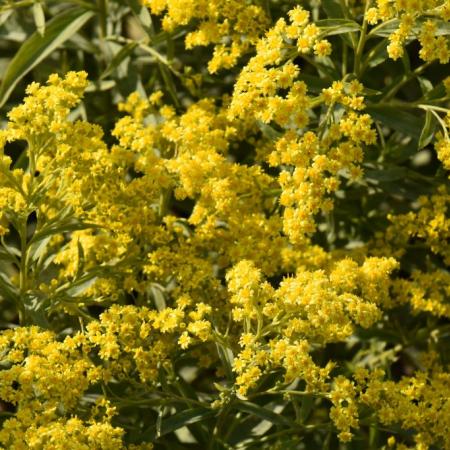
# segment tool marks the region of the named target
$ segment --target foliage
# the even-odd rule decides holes
[[[0,179],[0,446],[6,449],[250,449],[258,446],[264,449],[450,449],[449,291],[450,235],[450,143],[449,2],[445,0],[318,0],[303,1],[135,0],[62,1],[3,1],[0,7],[1,84]]]

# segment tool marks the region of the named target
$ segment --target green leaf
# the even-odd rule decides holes
[[[369,36],[389,37],[389,36],[397,30],[401,22],[397,19],[393,19],[385,22],[372,29],[369,34]]]
[[[416,116],[397,107],[373,105],[369,105],[366,110],[374,119],[379,121],[388,127],[398,131],[418,141],[420,136],[420,131],[422,127],[422,120]]]
[[[69,284],[67,286],[65,285],[57,289],[58,293],[62,292],[66,292],[69,296],[73,297],[77,297],[81,295],[85,291],[91,287],[98,279],[98,274],[101,274],[101,266],[96,270],[94,269],[80,278],[75,281],[73,281]]]
[[[300,414],[300,418],[303,423],[306,422],[310,415],[313,409],[315,399],[313,395],[307,395],[302,398],[301,403]]]
[[[282,135],[282,133],[276,130],[268,124],[265,123],[261,121],[257,121],[257,125],[260,130],[263,134],[265,136],[270,139],[275,141],[279,139]]]
[[[273,423],[275,425],[280,425],[286,427],[296,427],[295,423],[291,420],[264,407],[248,401],[239,401],[234,404],[239,410],[250,414]]]
[[[13,13],[15,11],[12,9],[10,9],[0,14],[0,26],[2,26],[8,19]]]
[[[442,82],[441,82],[431,90],[427,92],[424,96],[425,101],[426,100],[432,100],[440,98],[446,96],[446,91],[445,87]]]
[[[392,19],[374,28],[369,34],[373,36],[387,37],[396,31],[397,31],[400,25],[400,19]],[[433,24],[435,24],[437,29],[435,35],[436,36],[441,36],[450,35],[450,23],[443,20],[433,20]],[[413,27],[410,35],[415,36],[420,32],[423,25],[429,19],[421,16]]]
[[[176,107],[178,108],[180,107],[180,103],[178,99],[177,91],[172,75],[170,71],[166,65],[159,61],[158,62],[158,68],[160,72],[162,80]]]
[[[51,20],[47,25],[45,33],[42,37],[38,32],[33,33],[22,45],[10,63],[4,75],[0,89],[0,107],[4,105],[15,86],[28,72],[79,30],[94,15],[94,11],[87,11],[81,8],[73,8],[62,13]]]
[[[35,262],[42,260],[42,258],[46,256],[47,248],[47,246],[51,240],[53,236],[52,235],[48,235],[48,236],[30,245],[29,252],[29,257],[31,261],[37,261]]]
[[[321,78],[317,76],[301,73],[298,78],[306,83],[309,92],[317,94],[321,93],[323,89],[327,88],[331,85],[328,82]]]
[[[407,52],[404,52],[401,58],[402,63],[404,68],[404,73],[407,77],[411,72],[411,64],[409,56]]]
[[[161,286],[156,283],[152,283],[149,288],[149,293],[153,299],[155,306],[158,311],[161,311],[166,308],[166,302],[162,286]]]
[[[107,25],[108,9],[108,5],[107,0],[97,0],[98,13],[98,17],[100,25],[102,36],[106,36],[107,32]]]
[[[426,112],[425,120],[419,140],[418,149],[421,149],[427,146],[433,139],[436,126],[436,121],[432,113],[428,109]]]
[[[216,342],[216,346],[218,354],[226,373],[227,377],[229,380],[233,380],[233,366],[234,356],[232,350],[230,349],[218,342]]]
[[[81,277],[84,268],[85,262],[85,256],[83,247],[79,239],[78,238],[77,243],[78,258],[77,267],[77,271],[75,277],[77,279]]]
[[[434,22],[437,27],[436,31],[435,36],[441,36],[450,35],[450,24],[448,21],[442,20],[435,20]]]
[[[15,301],[17,303],[19,299],[19,293],[16,287],[12,285],[7,275],[2,272],[0,272],[0,296],[1,296],[6,299],[11,299]]]
[[[407,144],[402,144],[401,139],[399,141],[390,139],[387,144],[385,151],[386,151],[386,159],[389,163],[393,162],[397,164],[400,164],[408,160],[417,153],[417,142],[411,141]]]
[[[418,76],[417,79],[417,80],[419,83],[422,93],[424,96],[428,93],[432,91],[434,88],[432,82],[426,78]]]
[[[360,31],[360,25],[356,22],[346,19],[326,19],[322,20],[318,20],[315,24],[322,30],[324,36],[328,36]]]
[[[364,87],[362,91],[362,93],[366,96],[375,96],[380,95],[383,93],[380,91],[369,88]]]
[[[30,324],[37,325],[45,329],[49,328],[49,324],[48,320],[46,316],[46,310],[48,307],[48,299],[44,299],[32,294],[27,294],[22,297],[22,299],[26,317],[25,322]]]
[[[106,80],[102,81],[90,82],[85,91],[86,92],[99,92],[106,91],[110,90],[116,86],[116,81],[114,80]],[[68,118],[74,119],[73,115]],[[74,114],[72,113],[76,110],[73,110],[71,114]]]
[[[0,260],[3,261],[13,262],[14,263],[15,261],[14,256],[6,252],[2,249],[0,247]]]
[[[210,418],[214,416],[217,412],[207,408],[199,407],[182,411],[171,416],[166,419],[162,418],[159,424],[156,424],[146,431],[141,438],[145,438],[147,440],[153,440],[157,437],[163,436],[181,428]],[[158,430],[158,436],[156,435]]]
[[[39,2],[33,4],[33,14],[34,20],[38,33],[42,36],[44,36],[45,32],[45,16],[43,8],[41,3]]]
[[[97,227],[95,224],[85,223],[78,221],[69,220],[71,221],[67,221],[61,222],[55,225],[44,227],[31,238],[30,243],[31,245],[41,240],[46,238],[47,236],[59,234],[74,231]]]
[[[375,46],[371,49],[367,55],[364,60],[363,66],[368,66],[366,67],[372,68],[382,63],[388,58],[387,47],[387,40],[385,39],[381,41]]]
[[[210,409],[199,407],[197,408],[189,409],[176,414],[163,421],[161,428],[161,436],[172,432],[182,427],[195,423],[202,421],[215,415],[217,413]]]
[[[399,180],[405,178],[407,173],[407,169],[403,167],[393,167],[377,169],[369,169],[365,170],[365,174],[367,179],[375,180],[381,182],[392,181]]]
[[[126,58],[131,54],[138,44],[137,42],[130,42],[123,47],[113,58],[108,65],[102,74],[101,73],[100,79],[103,79],[109,76],[124,60]]]
[[[325,11],[326,15],[329,17],[344,17],[344,14],[340,3],[339,0],[322,0],[321,5]]]
[[[149,36],[153,36],[153,26],[151,16],[147,8],[141,5],[138,0],[127,0],[128,5],[144,30]]]

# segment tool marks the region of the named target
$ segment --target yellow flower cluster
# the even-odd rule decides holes
[[[89,408],[89,418],[85,420],[75,414],[81,405],[83,395],[91,385],[99,380],[99,371],[80,349],[84,339],[80,334],[60,342],[52,332],[41,331],[36,327],[20,327],[14,330],[4,331],[0,337],[0,362],[3,368],[0,372],[0,400],[15,405],[16,411],[14,417],[6,420],[0,432],[0,443],[7,448],[23,449],[60,448],[62,442],[74,449],[98,448],[103,449],[123,448],[122,441],[123,430],[110,424],[114,411],[103,398],[104,412],[100,417],[94,408]]]
[[[333,380],[333,387],[330,393],[330,398],[334,406],[331,408],[330,415],[337,429],[340,430],[339,439],[343,442],[349,442],[352,438],[351,428],[358,428],[359,424],[358,417],[358,409],[357,394],[355,386],[353,382],[345,377],[339,376]]]
[[[39,250],[39,259],[48,258],[60,267],[59,273],[49,282],[30,277],[26,286],[20,289],[41,290],[54,299],[52,308],[62,308],[73,315],[78,307],[66,299],[68,283],[79,281],[84,288],[82,293],[97,304],[107,299],[117,300],[128,289],[143,290],[142,280],[133,275],[138,259],[152,241],[160,241],[168,234],[160,225],[161,216],[158,209],[162,194],[171,183],[166,167],[159,162],[161,158],[157,150],[152,147],[151,131],[139,126],[137,121],[127,125],[126,118],[118,122],[115,132],[120,143],[109,149],[102,140],[103,134],[99,127],[82,121],[73,122],[68,119],[69,112],[80,100],[87,83],[85,72],[69,72],[64,79],[54,76],[50,76],[47,87],[32,83],[24,103],[10,111],[8,128],[2,131],[2,143],[26,140],[30,164],[29,171],[25,173],[22,169],[10,169],[11,159],[2,154],[2,191],[1,212],[3,220],[10,221],[16,215],[20,216],[19,223],[13,222],[15,229],[22,229],[30,214],[36,214],[37,223],[34,235],[41,236],[29,253]],[[133,96],[127,108],[141,118],[137,104],[132,104]],[[108,267],[118,264],[122,269],[112,275]],[[131,170],[140,173],[139,179],[130,177]],[[80,229],[68,237],[64,232]],[[2,224],[1,233],[6,233],[7,228]],[[99,273],[98,268],[103,265],[104,269]]]
[[[391,23],[398,19],[398,29],[389,36],[389,43],[387,50],[390,57],[395,60],[403,57],[405,44],[418,35],[418,39],[421,45],[420,56],[424,61],[432,61],[437,59],[442,64],[448,63],[450,56],[450,50],[447,37],[438,33],[439,19],[446,21],[450,20],[450,6],[446,0],[376,0],[376,6],[368,9],[365,16],[368,23],[374,25],[381,21],[383,23]],[[432,17],[421,23],[418,19]]]
[[[439,317],[450,317],[450,306],[447,299],[450,293],[450,275],[447,271],[440,270],[429,272],[422,272],[417,270],[413,272],[410,280],[398,279],[393,282],[393,293],[398,301],[404,303],[409,304],[414,312],[426,312]]]
[[[450,171],[450,139],[448,133],[449,128],[450,130],[450,114],[448,111],[443,121],[444,128],[443,132],[439,133],[437,140],[435,144],[435,148],[439,159],[442,163],[444,167],[447,171]]]
[[[309,121],[308,110],[312,106],[311,101],[306,95],[306,86],[304,82],[296,80],[300,69],[292,60],[299,54],[307,54],[315,50],[316,54],[324,56],[331,52],[328,41],[320,39],[321,30],[313,23],[309,22],[309,12],[298,6],[289,12],[290,22],[288,23],[283,19],[278,20],[275,24],[258,43],[256,47],[256,54],[243,69],[235,83],[233,96],[229,113],[231,117],[237,117],[244,114],[266,123],[273,121],[281,126],[288,128],[305,128]],[[286,92],[283,96],[276,93],[282,89]],[[295,46],[288,42],[295,41]]]
[[[285,246],[285,241],[280,234],[280,217],[268,217],[266,212],[274,207],[274,198],[265,193],[278,187],[277,183],[257,166],[247,166],[235,163],[228,155],[231,146],[252,137],[254,130],[246,121],[228,120],[226,107],[219,108],[210,100],[203,100],[189,107],[185,113],[179,116],[167,114],[167,106],[151,113],[148,107],[145,124],[142,115],[136,116],[133,112],[118,122],[115,133],[124,147],[142,145],[138,153],[154,151],[158,159],[149,164],[149,168],[159,167],[171,180],[163,186],[167,193],[162,192],[163,202],[172,189],[174,197],[179,200],[196,200],[189,218],[183,221],[160,209],[164,217],[165,237],[159,230],[158,247],[148,254],[144,273],[161,283],[176,270],[176,283],[186,292],[210,301],[218,292],[209,261],[200,256],[206,252],[216,251],[220,256],[220,264],[225,266],[245,258],[257,258],[268,272],[273,272],[282,263],[279,248]],[[159,118],[152,123],[148,120],[152,115]],[[142,136],[142,140],[135,140],[135,135]],[[190,232],[190,227],[195,227],[195,233]],[[266,255],[271,255],[271,260],[267,260]],[[174,296],[182,293],[176,290]]]
[[[450,437],[448,431],[449,423],[449,415],[445,413],[449,408],[450,394],[449,387],[450,376],[447,369],[435,362],[432,366],[423,371],[418,371],[413,377],[403,377],[399,382],[384,380],[385,373],[381,369],[369,372],[365,369],[359,369],[355,374],[358,396],[361,404],[368,406],[372,409],[382,424],[387,426],[397,424],[406,429],[414,429],[418,433],[414,435],[416,448],[427,449],[434,445],[440,448],[446,449],[450,448]],[[409,447],[400,444],[395,447],[401,450]],[[391,439],[392,444],[396,441]]]
[[[378,243],[378,247],[383,249],[385,254],[390,250],[394,257],[400,257],[406,250],[409,244],[413,246],[412,239],[419,239],[425,242],[426,246],[434,253],[441,256],[444,260],[446,264],[450,264],[450,248],[449,244],[450,230],[450,221],[448,212],[450,203],[450,196],[445,186],[440,186],[435,194],[430,196],[420,196],[418,203],[418,211],[411,211],[405,214],[393,215],[387,215],[392,224],[387,228],[384,236],[385,244]]]
[[[310,354],[313,346],[322,346],[328,343],[343,341],[353,333],[356,325],[368,328],[381,318],[380,306],[387,302],[389,297],[388,286],[389,274],[398,266],[394,259],[369,258],[362,266],[347,258],[336,263],[328,274],[323,271],[299,270],[295,277],[288,277],[281,282],[279,288],[275,290],[267,281],[263,281],[261,272],[249,261],[241,261],[227,275],[228,287],[232,295],[229,300],[233,306],[232,315],[235,322],[242,324],[242,334],[240,340],[241,350],[234,361],[234,369],[238,375],[236,382],[239,387],[238,392],[243,395],[256,384],[262,374],[276,367],[282,367],[285,371],[285,382],[289,383],[298,378],[306,381],[306,388],[312,392],[326,389],[325,382],[333,365],[331,361],[323,368],[318,367],[313,361]]]
[[[128,379],[136,373],[140,383],[155,383],[160,369],[170,363],[170,354],[176,350],[177,338],[181,349],[187,348],[190,344],[207,341],[210,337],[211,323],[204,318],[211,312],[211,306],[200,303],[196,305],[188,315],[185,310],[191,303],[185,298],[180,298],[178,308],[165,308],[158,312],[144,307],[124,306],[114,305],[100,315],[100,320],[91,322],[87,325],[84,346],[84,351],[97,353],[101,360],[105,362],[103,377],[113,377],[119,379]]]
[[[34,140],[33,144],[37,147],[52,135],[59,135],[67,132],[67,117],[69,113],[79,102],[87,85],[87,72],[69,72],[63,80],[56,74],[51,75],[48,80],[48,86],[44,87],[35,82],[31,83],[26,90],[27,96],[22,104],[11,110],[8,115],[9,123],[7,140]]]
[[[162,22],[163,30],[172,31],[178,26],[184,26],[194,21],[199,21],[197,29],[187,34],[185,40],[186,49],[214,44],[213,56],[208,65],[209,72],[215,73],[221,69],[228,69],[236,65],[239,59],[253,47],[269,22],[264,10],[257,2],[243,2],[236,0],[229,0],[225,2],[214,0],[141,0],[143,5],[147,6],[153,14],[158,15],[165,13]]]
[[[13,418],[6,420],[0,433],[0,443],[8,448],[62,448],[61,441],[75,449],[97,448],[106,450],[124,448],[122,440],[124,432],[120,427],[114,427],[110,422],[117,412],[106,399],[99,397],[96,404],[92,406],[84,395],[92,385],[120,380],[129,380],[136,375],[136,381],[146,386],[156,381],[159,371],[170,366],[170,355],[176,348],[176,334],[180,336],[179,343],[182,350],[190,343],[205,341],[210,338],[210,323],[205,318],[211,311],[209,305],[199,304],[186,316],[183,309],[190,304],[181,298],[177,309],[165,308],[159,312],[145,308],[113,306],[101,315],[99,321],[92,321],[87,325],[86,332],[67,337],[60,342],[52,332],[42,331],[37,327],[22,327],[2,333],[0,337],[0,363],[3,368],[0,372],[0,400],[14,405],[17,409]],[[146,444],[132,448],[152,448]],[[96,365],[93,361],[99,358],[102,363]],[[87,408],[89,412],[88,419],[84,419]]]
[[[150,442],[126,445],[142,432],[145,440],[155,431],[155,441],[172,432],[165,418],[199,407],[189,426],[207,410],[216,436],[226,415],[243,405],[258,409],[252,398],[277,396],[274,405],[291,408],[302,431],[325,428],[346,443],[368,423],[392,427],[387,445],[403,450],[414,441],[418,448],[449,448],[449,369],[431,350],[444,346],[450,315],[449,193],[445,185],[414,203],[404,200],[400,214],[388,214],[389,204],[379,200],[384,184],[363,178],[363,163],[389,166],[390,146],[397,137],[386,122],[376,124],[367,88],[347,70],[350,47],[364,44],[367,22],[362,26],[360,43],[353,42],[357,28],[349,19],[317,22],[323,9],[295,6],[268,29],[268,18],[259,3],[231,1],[149,0],[142,2],[159,16],[166,31],[194,23],[197,28],[186,36],[186,47],[214,44],[210,73],[234,66],[245,52],[256,50],[238,75],[232,94],[185,102],[182,112],[163,103],[161,90],[145,98],[134,92],[118,106],[122,115],[111,132],[116,143],[106,144],[101,127],[68,116],[81,101],[88,81],[85,72],[51,75],[46,85],[30,84],[23,104],[12,109],[6,129],[0,131],[0,302],[18,314],[18,326],[0,333],[0,411],[8,413],[0,432],[0,445],[15,449],[79,449],[151,449]],[[415,33],[422,45],[420,56],[427,61],[448,61],[447,39],[436,30],[450,15],[447,1],[379,0],[365,12],[366,22],[390,21],[399,27],[390,38],[388,52],[393,59],[401,57],[404,46]],[[355,194],[369,217],[332,223],[335,202],[351,202]],[[392,330],[397,311],[409,313],[406,319],[430,335],[412,350],[413,333]],[[435,152],[448,170],[449,143],[446,127],[435,139]],[[20,145],[25,142],[24,162],[16,167],[5,153],[9,144]],[[150,418],[132,424],[125,415],[138,404]],[[403,257],[418,247],[427,256],[405,268]],[[330,57],[339,48],[347,62],[336,68]],[[322,78],[303,72],[303,61],[310,62]],[[309,399],[317,406],[309,426],[306,412]],[[343,34],[341,25],[353,34],[329,42],[334,33]],[[401,375],[391,375],[397,368],[389,363],[401,357]],[[385,154],[371,155],[379,140]],[[348,1],[358,11],[364,2]],[[378,219],[373,228],[366,223]]]
[[[307,235],[313,233],[316,228],[315,217],[320,211],[327,212],[332,208],[332,199],[327,196],[339,189],[340,181],[337,174],[347,172],[353,180],[362,174],[358,165],[363,159],[363,146],[374,144],[377,138],[370,115],[358,113],[364,108],[363,85],[356,80],[333,82],[331,86],[323,90],[321,96],[315,99],[308,97],[305,82],[297,80],[299,69],[293,60],[298,55],[307,54],[313,50],[319,56],[326,56],[332,49],[323,53],[317,49],[329,48],[329,42],[321,38],[321,29],[309,21],[310,13],[298,6],[289,12],[290,24],[280,19],[259,42],[256,48],[257,53],[244,68],[237,79],[229,111],[230,118],[235,118],[244,114],[264,123],[271,123],[284,129],[285,133],[276,143],[276,151],[269,154],[268,163],[281,168],[279,182],[283,192],[280,201],[284,208],[284,231],[294,244],[303,244]],[[329,108],[319,124],[319,132],[306,131],[311,120],[317,119],[314,109],[323,103]],[[335,114],[338,104],[346,107],[346,113],[338,119]],[[296,40],[296,49],[290,42]]]

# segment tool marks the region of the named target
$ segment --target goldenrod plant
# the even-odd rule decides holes
[[[275,450],[450,450],[450,89],[450,0],[161,0],[3,1],[0,7],[0,113],[0,448],[15,450],[86,450],[151,449],[236,450],[257,448]]]

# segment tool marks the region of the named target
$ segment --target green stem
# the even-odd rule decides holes
[[[25,306],[25,295],[27,291],[28,287],[28,254],[27,231],[27,218],[25,217],[22,221],[20,228],[19,227],[20,247],[21,254],[20,261],[19,286],[19,293],[21,306],[20,311],[20,319],[21,325],[23,325],[22,321],[26,321]]]
[[[103,40],[106,37],[107,33],[107,11],[108,9],[107,0],[99,0],[97,1],[98,5],[98,12],[100,27],[100,35]]]
[[[151,55],[157,60],[165,66],[175,75],[180,78],[183,77],[181,73],[174,69],[170,61],[163,55],[153,48],[143,43],[139,43],[139,47]],[[132,40],[129,41],[133,42]]]
[[[209,450],[213,450],[214,446],[215,443],[219,440],[222,433],[222,430],[225,424],[225,421],[228,416],[232,406],[232,401],[231,401],[224,406],[220,412],[215,426],[213,431],[212,438],[210,441]]]
[[[441,126],[445,136],[446,140],[449,140],[449,137],[446,124],[445,123],[436,111],[436,110],[439,111],[448,113],[450,111],[444,108],[435,107],[431,107],[428,105],[418,105],[418,108],[422,109],[426,111],[430,111],[437,120]]]
[[[402,87],[414,78],[421,74],[433,61],[428,61],[415,69],[415,70],[405,74],[404,75],[400,82],[395,85],[385,94],[381,97],[380,101],[385,101],[392,98]]]
[[[334,102],[332,102],[328,107],[327,111],[318,128],[318,136],[322,139],[326,130],[327,130],[327,125],[334,111]]]
[[[390,20],[383,22],[380,24],[371,29],[367,36],[367,39],[369,39],[373,37],[377,37],[376,34],[379,30],[388,25],[396,21],[398,19],[390,19]]]
[[[361,74],[361,62],[365,44],[367,35],[367,26],[368,26],[366,18],[366,13],[369,7],[371,2],[370,0],[366,0],[366,3],[364,13],[364,17],[360,36],[356,51],[354,65],[354,72],[358,79]]]
[[[341,69],[342,76],[343,78],[347,74],[348,66],[348,48],[345,42],[343,42],[342,45],[343,45],[342,58],[342,71]]]
[[[346,19],[351,20],[352,20],[352,17],[350,17],[349,10],[348,0],[339,0],[339,1],[343,15]],[[353,32],[348,34],[352,43],[352,47],[355,48],[357,44],[356,43],[356,39],[355,32]]]
[[[450,113],[450,109],[438,106],[431,104],[427,104],[416,102],[407,102],[399,100],[395,100],[388,102],[382,102],[369,105],[372,109],[388,107],[399,108],[414,109],[418,109],[438,111],[446,114]]]

